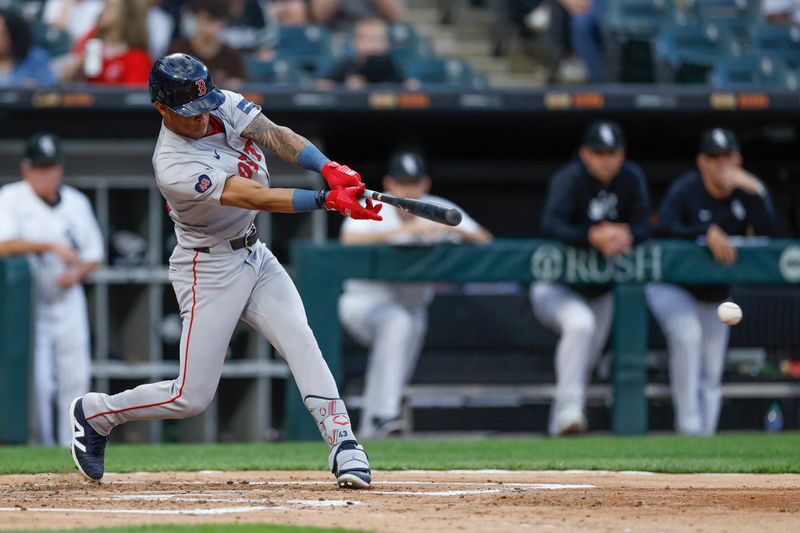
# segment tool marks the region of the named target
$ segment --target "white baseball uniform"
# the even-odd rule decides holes
[[[365,379],[364,404],[359,432],[365,438],[372,436],[371,418],[394,419],[400,415],[403,388],[411,379],[423,342],[427,326],[427,308],[433,296],[431,283],[393,283],[363,280],[347,280],[344,285],[344,292],[339,301],[339,315],[344,327],[353,338],[370,349]],[[341,228],[342,233],[370,233],[390,231],[401,228],[403,224],[397,208],[386,204],[381,212],[383,218],[380,222],[346,219]],[[398,245],[433,245],[438,243],[400,236],[389,242]],[[477,222],[461,210],[463,217],[459,228],[470,233],[481,229]],[[452,202],[436,196],[425,195],[421,199],[457,208]],[[459,242],[460,238],[457,231],[440,236],[439,241]],[[425,219],[419,219],[419,223],[438,224]]]
[[[90,383],[90,349],[86,299],[82,286],[78,283],[64,290],[58,284],[59,276],[66,271],[65,265],[57,255],[45,252],[31,257],[36,288],[35,333],[32,428],[35,442],[42,444],[69,446],[72,439],[71,427],[66,423],[68,406],[71,399],[86,392]],[[19,181],[0,188],[0,241],[17,239],[45,243],[56,243],[74,247],[83,262],[100,262],[103,258],[103,238],[88,199],[80,192],[70,186],[61,186],[58,203],[51,206],[38,196],[27,181]],[[54,435],[53,406],[55,400],[58,413],[57,440]]]
[[[112,396],[98,393],[87,394],[83,401],[84,412],[92,427],[102,435],[108,435],[115,426],[132,420],[184,418],[201,413],[213,399],[220,377],[228,344],[237,322],[241,319],[267,338],[288,363],[306,404],[333,454],[339,441],[354,439],[345,407],[308,323],[300,296],[287,273],[262,242],[234,250],[229,241],[247,235],[258,212],[220,204],[220,199],[227,177],[236,175],[255,180],[266,187],[270,185],[265,156],[256,144],[240,135],[260,112],[260,108],[235,92],[223,91],[224,103],[211,114],[212,132],[197,140],[179,136],[162,125],[153,158],[156,181],[170,208],[178,243],[170,259],[169,275],[181,310],[183,329],[180,345],[180,371],[177,379],[139,386]]]

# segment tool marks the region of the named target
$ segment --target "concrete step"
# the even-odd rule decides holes
[[[435,24],[439,22],[439,12],[437,8],[429,5],[421,8],[408,9],[406,15],[406,21],[416,25],[424,23]]]

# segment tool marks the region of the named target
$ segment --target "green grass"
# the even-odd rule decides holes
[[[57,530],[46,530],[50,533],[68,532],[73,533],[80,531],[91,533],[174,533],[188,532],[195,533],[226,533],[230,531],[237,533],[358,533],[353,530],[318,528],[299,526],[256,524],[219,524],[197,525],[167,525],[134,526],[105,528]]]
[[[427,469],[435,470],[458,469],[510,469],[514,470],[543,469],[641,470],[662,472],[800,473],[800,433],[767,434],[755,433],[737,433],[712,437],[650,436],[633,437],[595,436],[557,439],[538,437],[425,440],[395,440],[366,443],[373,467],[380,470]],[[320,442],[202,445],[110,445],[107,451],[107,472],[226,470],[322,470],[326,468],[327,448]],[[74,471],[68,451],[64,449],[17,446],[0,446],[0,474],[23,473],[53,473]]]

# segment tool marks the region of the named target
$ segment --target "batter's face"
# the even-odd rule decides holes
[[[607,186],[618,174],[625,159],[625,152],[623,149],[607,150],[594,150],[582,145],[579,152],[579,155],[590,175]]]
[[[386,176],[383,182],[385,192],[398,196],[414,199],[419,199],[425,194],[429,192],[431,185],[431,180],[426,177],[415,181],[397,180],[390,176]]]
[[[170,130],[179,135],[194,139],[202,138],[207,132],[209,125],[210,112],[190,117],[184,117],[174,112],[159,102],[155,102],[155,106],[164,119],[164,125]]]
[[[42,166],[33,166],[28,161],[23,161],[20,167],[23,178],[28,181],[35,193],[41,198],[50,203],[54,203],[58,198],[58,192],[63,179],[63,166],[58,164]]]

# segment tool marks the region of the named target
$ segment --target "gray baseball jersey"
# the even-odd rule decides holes
[[[167,201],[175,227],[178,244],[187,249],[209,246],[245,234],[258,212],[235,207],[220,206],[220,198],[227,178],[233,174],[254,180],[269,187],[269,175],[264,154],[252,140],[241,137],[242,132],[260,112],[261,108],[236,92],[222,91],[226,98],[223,104],[211,114],[211,132],[201,139],[192,139],[178,135],[162,125],[153,158],[157,185]]]

